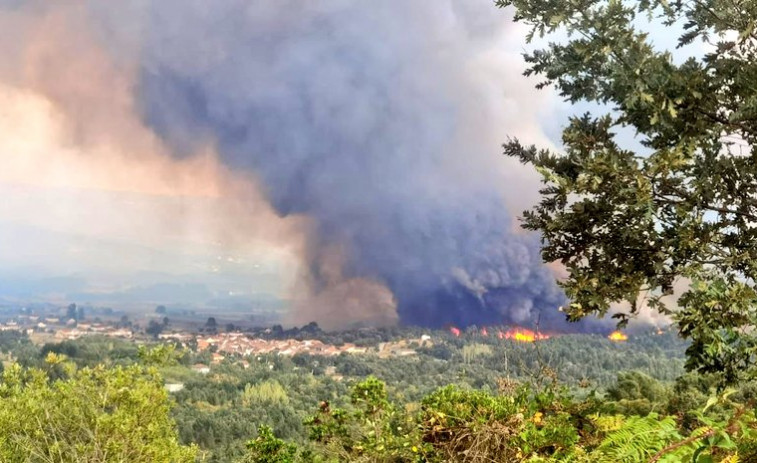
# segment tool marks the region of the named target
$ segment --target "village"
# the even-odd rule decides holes
[[[380,343],[375,347],[361,347],[351,343],[345,343],[341,345],[330,345],[316,339],[299,340],[295,339],[266,339],[253,337],[245,333],[237,332],[228,332],[209,335],[200,335],[185,333],[168,333],[159,335],[159,339],[175,341],[185,346],[196,346],[197,351],[211,350],[214,354],[214,361],[222,361],[224,355],[239,356],[246,356],[266,354],[276,354],[286,356],[291,356],[302,354],[325,356],[334,356],[342,354],[373,354],[383,357],[417,355],[416,347],[431,347],[433,344],[429,335],[424,335],[417,339],[411,339]]]
[[[453,326],[442,332],[416,332],[405,338],[389,339],[385,342],[355,343],[355,339],[337,340],[325,336],[315,323],[286,333],[279,324],[269,328],[241,328],[231,323],[220,325],[212,315],[205,323],[196,321],[191,323],[173,318],[172,322],[167,318],[165,308],[158,306],[155,312],[137,316],[90,307],[85,310],[71,303],[68,307],[51,307],[46,310],[19,308],[5,310],[4,317],[0,317],[0,331],[16,331],[26,334],[35,344],[56,343],[88,337],[103,337],[116,338],[139,344],[159,342],[174,344],[197,353],[209,352],[208,362],[214,364],[229,362],[245,364],[250,358],[265,355],[295,356],[304,355],[329,357],[343,355],[372,355],[382,358],[416,356],[419,348],[430,348],[442,342],[442,336],[459,337],[464,334],[462,330]],[[518,342],[531,342],[548,339],[556,334],[548,334],[519,327],[483,327],[466,331],[466,336],[485,338],[491,336],[501,340],[510,340]],[[629,338],[626,334],[616,331],[607,336],[613,342],[624,342]],[[202,374],[208,371],[208,365],[198,365],[195,369]]]
[[[212,353],[213,363],[220,363],[228,358],[240,359],[244,357],[269,354],[288,356],[303,354],[321,356],[337,356],[343,354],[357,355],[364,354],[376,355],[383,358],[417,355],[417,347],[433,347],[432,337],[425,334],[416,339],[405,339],[389,342],[383,342],[373,346],[359,346],[353,343],[329,344],[317,339],[294,339],[290,338],[262,337],[239,331],[226,331],[210,330],[209,332],[175,329],[151,335],[132,326],[123,326],[119,323],[78,321],[73,318],[67,320],[56,317],[32,316],[21,315],[0,323],[0,331],[16,331],[24,333],[37,343],[69,341],[87,337],[99,336],[124,339],[139,344],[158,341],[176,344],[196,352],[208,351]],[[262,333],[270,335],[271,330],[267,329]]]

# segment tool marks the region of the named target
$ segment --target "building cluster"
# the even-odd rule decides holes
[[[133,333],[131,329],[123,328],[118,328],[102,324],[78,323],[75,327],[69,328],[64,328],[60,329],[55,332],[55,337],[59,339],[71,340],[90,335],[97,335],[128,339],[133,338]]]
[[[17,331],[26,333],[28,335],[35,333],[46,333],[54,336],[55,338],[65,340],[71,340],[90,335],[97,335],[130,339],[134,336],[131,329],[118,327],[111,324],[103,323],[76,322],[74,319],[65,320],[55,317],[24,316],[20,316],[13,320],[7,320],[0,324],[0,332],[7,331]]]
[[[210,348],[215,352],[214,361],[222,360],[223,354],[243,356],[270,354],[289,356],[304,354],[324,356],[333,356],[343,354],[364,354],[371,353],[383,356],[404,356],[416,354],[414,346],[431,346],[431,340],[429,336],[424,336],[418,340],[406,340],[382,343],[375,347],[363,347],[350,343],[339,345],[326,344],[319,340],[273,339],[266,339],[251,337],[243,333],[234,332],[204,335],[196,336],[184,333],[167,333],[159,335],[161,339],[178,341],[185,344],[193,340],[199,352]]]
[[[110,325],[99,323],[72,323],[62,324],[56,319],[45,319],[43,320],[31,320],[33,323],[25,323],[21,324],[15,321],[8,321],[4,323],[0,323],[0,332],[5,331],[15,331],[24,332],[28,335],[35,333],[45,333],[54,334],[55,338],[66,340],[71,340],[90,335],[98,335],[130,339],[134,336],[130,329],[118,328]]]
[[[318,340],[275,339],[271,340],[251,337],[239,332],[231,332],[194,337],[198,352],[211,348],[218,354],[228,354],[245,356],[274,353],[289,356],[300,354],[321,355],[325,356],[338,355],[342,353],[350,353],[355,354],[366,353],[368,349],[363,347],[358,347],[353,344],[348,343],[341,346],[328,345]],[[181,333],[173,334],[160,334],[161,339],[171,339],[184,343],[188,342],[187,334]]]
[[[160,340],[176,342],[199,351],[211,350],[212,354],[212,362],[217,364],[225,360],[227,356],[242,357],[269,354],[288,356],[303,354],[318,356],[334,356],[342,354],[370,354],[382,357],[396,357],[416,355],[418,347],[430,347],[432,343],[430,336],[424,335],[417,339],[408,339],[382,343],[370,347],[358,346],[351,342],[337,345],[328,344],[316,339],[266,339],[239,332],[226,332],[214,334],[207,334],[179,331],[170,333],[161,333],[157,336]],[[68,320],[49,317],[23,316],[23,320],[7,320],[0,324],[0,331],[19,331],[31,334],[36,332],[51,335],[60,340],[72,340],[83,337],[96,335],[127,339],[144,339],[144,335],[114,324]]]

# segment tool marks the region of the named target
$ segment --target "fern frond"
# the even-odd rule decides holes
[[[738,453],[731,455],[721,460],[721,463],[739,463],[740,461]]]
[[[594,452],[594,461],[607,462],[643,463],[668,444],[681,438],[677,430],[675,420],[671,417],[660,418],[657,414],[651,414],[645,417],[629,417],[620,428],[609,433]]]
[[[608,415],[604,416],[598,415],[594,415],[590,417],[590,419],[600,432],[605,433],[616,431],[621,429],[625,423],[625,417],[622,415]]]

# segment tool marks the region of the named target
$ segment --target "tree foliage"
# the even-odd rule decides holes
[[[309,420],[312,444],[299,450],[274,437],[269,428],[262,428],[260,436],[249,444],[249,452],[243,462],[417,462],[434,463],[449,462],[472,463],[506,462],[511,463],[658,463],[692,463],[754,461],[757,422],[752,407],[731,403],[726,394],[711,397],[703,408],[696,411],[698,426],[692,430],[683,429],[675,416],[650,413],[642,416],[614,414],[605,409],[607,404],[593,396],[581,401],[573,399],[555,382],[542,387],[526,384],[508,392],[499,394],[450,386],[444,387],[425,397],[419,409],[409,411],[390,402],[385,393],[385,385],[373,377],[355,385],[350,396],[353,409],[332,409],[327,402],[322,402],[316,415]],[[725,405],[729,412],[722,416],[714,416],[707,411],[717,404]]]
[[[0,351],[10,351],[27,368],[10,365],[0,388],[0,461],[119,461],[124,455],[111,449],[107,455],[95,449],[130,448],[127,461],[187,461],[196,444],[201,461],[208,463],[253,462],[472,462],[476,461],[553,462],[649,461],[659,453],[661,461],[692,461],[696,451],[698,463],[757,459],[757,426],[751,404],[757,396],[757,383],[742,384],[738,391],[716,396],[713,378],[689,373],[671,385],[670,381],[681,373],[682,342],[671,334],[638,335],[623,343],[613,343],[601,336],[579,335],[553,337],[537,346],[473,334],[457,337],[441,332],[431,333],[435,343],[448,347],[449,361],[428,355],[383,358],[371,354],[329,357],[300,355],[293,358],[272,354],[233,359],[212,366],[207,375],[188,368],[209,353],[179,350],[171,344],[139,345],[95,337],[33,347],[25,336],[6,332],[0,334]],[[168,400],[161,379],[184,386]],[[466,360],[466,344],[486,353]],[[152,451],[178,452],[167,460]],[[365,370],[374,372],[375,377],[360,377]],[[354,375],[336,375],[338,371],[352,371]],[[28,455],[45,455],[37,460]]]
[[[529,38],[553,36],[553,42],[526,55],[529,75],[542,77],[539,87],[551,85],[570,103],[588,102],[596,108],[591,114],[571,118],[563,133],[564,153],[559,154],[512,140],[505,144],[505,153],[533,166],[543,175],[542,201],[524,216],[524,227],[542,232],[544,260],[562,262],[570,274],[561,284],[572,302],[564,310],[573,321],[591,314],[606,315],[617,303],[626,302],[631,307],[616,314],[622,325],[645,305],[675,318],[683,336],[691,339],[688,368],[720,374],[727,383],[755,374],[757,304],[757,152],[751,149],[757,141],[757,5],[753,0],[637,0],[497,0],[499,7],[514,6],[516,19],[531,26]],[[654,44],[650,29],[680,30],[677,53]],[[693,282],[676,303],[665,299],[678,286]],[[622,132],[633,132],[639,145],[619,141]]]
[[[297,452],[297,446],[287,443],[280,439],[276,438],[270,427],[265,426],[261,426],[258,432],[259,434],[257,438],[248,442],[248,452],[239,463],[294,463]]]
[[[108,367],[127,367],[136,364],[158,368],[166,383],[181,384],[184,388],[170,394],[175,404],[170,414],[176,423],[181,444],[197,444],[207,463],[228,463],[242,457],[246,450],[246,444],[264,425],[275,429],[276,437],[302,445],[306,443],[310,428],[302,424],[320,401],[328,401],[330,409],[356,410],[349,393],[352,387],[372,374],[384,382],[387,399],[401,412],[408,407],[417,409],[425,396],[451,383],[462,389],[498,390],[500,378],[506,377],[519,384],[527,383],[543,361],[555,371],[559,381],[580,397],[593,388],[603,390],[614,387],[619,371],[636,370],[656,380],[657,386],[639,388],[638,398],[623,401],[612,399],[610,413],[645,414],[650,410],[685,416],[687,430],[695,429],[697,421],[691,410],[705,405],[713,383],[690,379],[675,391],[676,404],[668,404],[663,397],[671,396],[666,385],[666,395],[645,397],[646,391],[659,388],[659,382],[668,383],[683,373],[683,352],[686,346],[674,333],[633,335],[628,342],[614,343],[599,335],[557,336],[535,345],[484,336],[477,332],[456,337],[445,331],[431,331],[411,328],[393,328],[386,338],[367,330],[328,334],[331,342],[361,342],[373,349],[384,340],[409,339],[425,334],[432,336],[434,347],[417,348],[417,356],[385,357],[373,354],[328,356],[298,354],[291,358],[274,354],[247,356],[245,367],[241,363],[242,359],[229,356],[227,361],[212,365],[209,351],[192,352],[161,343],[141,345],[128,341],[96,336],[36,346],[24,335],[10,331],[0,332],[0,352],[12,352],[12,358],[23,366],[41,368],[51,377],[66,379],[69,373],[60,365],[51,366],[44,361],[49,353],[63,354],[80,369],[102,364]],[[200,374],[188,367],[197,363],[211,365],[210,374]],[[480,354],[466,361],[467,345],[475,345]],[[744,403],[754,395],[743,394],[739,399]],[[353,425],[360,420],[351,418]]]
[[[63,356],[50,352],[47,358],[48,369],[60,364],[65,371],[65,378],[51,379],[46,371],[36,368],[26,369],[14,364],[4,372],[0,386],[0,461],[11,463],[54,462],[58,463],[103,462],[163,462],[168,463],[195,462],[196,448],[179,445],[175,424],[169,415],[170,403],[161,380],[154,370],[139,365],[109,368],[102,366],[78,369]]]

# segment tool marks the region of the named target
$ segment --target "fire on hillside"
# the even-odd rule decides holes
[[[542,340],[550,339],[551,335],[546,334],[520,327],[514,327],[504,331],[497,329],[496,334],[499,339],[505,339],[520,342],[532,342]],[[450,333],[456,337],[462,336],[462,330],[452,325],[449,329]],[[488,337],[489,333],[488,329],[485,327],[480,329],[479,333],[481,336]]]
[[[628,336],[620,331],[615,331],[608,335],[608,339],[614,342],[623,342],[628,340]]]
[[[533,331],[528,329],[522,328],[513,328],[504,333],[504,338],[513,340],[521,342],[532,342],[536,341],[549,339],[550,335],[545,334]]]

